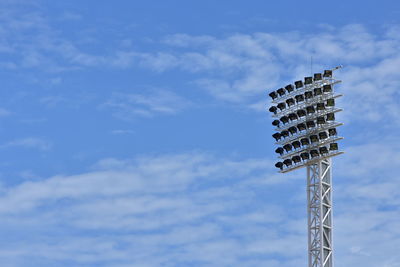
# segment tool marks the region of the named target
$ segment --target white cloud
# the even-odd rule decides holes
[[[27,138],[17,139],[4,144],[4,145],[0,146],[4,148],[9,147],[21,147],[38,149],[43,151],[51,149],[52,145],[50,142],[40,138],[30,137]]]
[[[111,109],[115,116],[121,119],[130,120],[138,116],[150,117],[156,114],[176,114],[192,104],[190,101],[181,97],[170,91],[158,89],[160,90],[151,90],[148,92],[140,94],[134,93],[115,93],[110,100],[101,106]]]

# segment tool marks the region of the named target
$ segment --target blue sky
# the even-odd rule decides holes
[[[251,266],[286,267],[307,265],[305,169],[283,175],[276,172],[274,151],[268,92],[310,74],[310,57],[315,72],[344,64],[336,76],[344,82],[336,89],[345,96],[337,102],[345,110],[336,118],[346,124],[340,128],[341,146],[347,153],[334,159],[334,233],[335,261],[337,266],[400,267],[400,212],[399,176],[400,86],[400,5],[395,1],[256,1],[126,1],[46,1],[2,0],[0,4],[0,76],[2,83],[0,94],[0,163],[0,266]]]

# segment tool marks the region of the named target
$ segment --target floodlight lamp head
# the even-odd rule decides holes
[[[307,100],[313,98],[313,93],[311,91],[307,91],[303,94],[305,95],[305,99]]]
[[[323,146],[319,148],[319,153],[322,155],[330,153],[329,152],[327,147]]]
[[[336,136],[337,135],[337,131],[336,128],[331,128],[327,130],[329,131],[328,132],[330,137],[332,136]]]
[[[306,116],[306,111],[302,109],[301,109],[296,112],[298,116],[298,117],[302,117]]]
[[[301,162],[301,160],[300,156],[296,156],[298,155],[292,157],[292,161],[296,164],[300,162]]]
[[[304,84],[307,85],[314,83],[313,82],[313,78],[311,77],[305,77],[304,80]]]
[[[285,144],[283,147],[286,152],[290,152],[292,149],[292,145],[288,143],[289,144]]]
[[[280,103],[279,102],[277,106],[280,110],[281,111],[286,108],[286,104],[283,102]]]
[[[280,119],[280,121],[284,124],[288,123],[289,122],[289,118],[286,116],[282,116]]]
[[[325,70],[323,76],[323,77],[330,78],[332,77],[332,70]]]
[[[335,99],[333,98],[329,98],[331,99],[327,99],[326,104],[326,106],[330,107],[334,107],[335,105]]]
[[[289,107],[295,105],[295,100],[292,98],[288,98],[286,101],[286,102]]]
[[[274,91],[269,94],[269,96],[273,99],[271,100],[275,100],[278,96],[278,94]]]
[[[297,128],[293,126],[289,128],[288,131],[293,135],[297,133]]]
[[[303,87],[303,82],[300,80],[299,80],[295,82],[295,86],[297,90],[298,89],[302,87]]]
[[[285,90],[282,88],[281,88],[277,90],[277,92],[279,95],[280,96],[286,95],[285,94]]]
[[[289,136],[289,132],[286,130],[285,130],[281,132],[281,136],[285,138]]]
[[[332,85],[330,84],[326,84],[328,85],[324,85],[323,88],[323,92],[326,93],[332,92]]]
[[[294,91],[294,86],[292,84],[288,84],[290,85],[285,86],[285,88],[289,94],[290,93],[293,91]]]
[[[308,138],[302,138],[300,141],[302,146],[306,146],[310,144],[310,142]]]
[[[292,142],[292,145],[294,149],[300,148],[301,146],[301,145],[300,141],[296,141]]]
[[[298,95],[296,95],[295,98],[297,103],[304,101],[304,95],[302,94]]]
[[[272,123],[273,126],[278,127],[279,127],[280,123],[280,121],[278,120],[274,120]]]
[[[298,117],[295,113],[290,113],[288,116],[291,121],[293,121],[299,118]]]
[[[306,130],[306,125],[303,123],[301,123],[297,125],[298,130],[301,131]]]
[[[302,153],[301,152],[300,156],[303,161],[310,159],[310,154],[306,152]]]
[[[283,161],[283,165],[284,164],[288,167],[292,165],[292,160],[290,159],[286,159]]]
[[[321,131],[323,132],[319,132],[318,135],[319,139],[323,140],[328,138],[328,133],[327,135],[326,131]]]
[[[283,170],[283,163],[281,162],[277,162],[275,165],[275,167],[279,168],[279,169]]]
[[[314,91],[314,96],[318,96],[322,95],[322,89],[320,88],[315,88]]]
[[[328,113],[327,116],[326,120],[329,121],[334,121],[335,119],[335,114],[333,113]]]
[[[279,133],[275,133],[271,136],[277,141],[279,141],[281,138],[281,134]]]
[[[282,147],[278,147],[275,151],[277,153],[281,155],[281,157],[284,153],[284,149]]]
[[[276,114],[277,112],[277,107],[275,106],[271,106],[269,109],[270,112]]]
[[[337,151],[338,149],[338,144],[336,143],[330,143],[330,147],[329,150],[332,151]]]
[[[314,158],[319,156],[319,154],[317,150],[311,150],[310,152],[311,158]]]
[[[315,73],[314,76],[314,81],[317,81],[322,80],[322,74],[320,73]]]
[[[317,117],[317,124],[320,125],[325,124],[326,123],[325,118],[326,117],[321,116],[319,117]]]

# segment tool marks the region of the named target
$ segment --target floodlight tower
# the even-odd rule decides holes
[[[286,86],[270,93],[273,105],[269,109],[274,119],[272,124],[277,132],[272,135],[279,147],[275,150],[281,160],[275,164],[282,174],[303,167],[307,167],[307,202],[308,224],[308,267],[333,267],[332,222],[332,157],[344,153],[338,150],[338,141],[344,138],[338,136],[336,128],[343,124],[335,121],[335,114],[343,110],[335,106],[335,100],[343,95],[334,93],[334,86],[342,81],[333,78],[333,71],[342,68],[340,66],[330,70],[326,70],[322,73],[315,73],[313,77],[307,77]]]

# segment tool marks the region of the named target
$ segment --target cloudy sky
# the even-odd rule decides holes
[[[340,145],[347,153],[334,159],[334,245],[336,266],[400,267],[400,178],[397,170],[400,166],[400,6],[398,1],[325,1],[206,0],[102,1],[0,0],[0,135],[0,266],[10,267],[107,266],[117,267],[190,266],[247,266],[290,267],[307,266],[305,169],[280,175],[273,166],[276,161],[267,93],[311,73],[310,57],[316,72],[342,64],[346,67],[335,73],[343,82],[336,90],[344,95],[337,104],[345,109],[337,118],[346,124],[338,130],[345,138]]]

